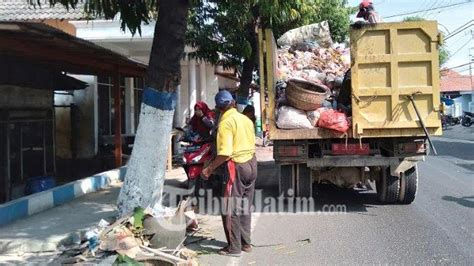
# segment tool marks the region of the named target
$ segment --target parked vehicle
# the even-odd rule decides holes
[[[448,116],[449,122],[451,126],[454,126],[460,124],[461,122],[462,117],[456,117]]]
[[[427,137],[422,124],[430,135],[442,135],[441,114],[442,108],[439,91],[439,81],[438,46],[440,39],[436,21],[416,21],[418,22],[382,23],[360,29],[351,29],[351,53],[352,91],[351,95],[352,122],[348,131],[344,134],[318,127],[310,129],[281,129],[277,127],[275,114],[276,84],[279,71],[278,66],[275,40],[271,30],[259,29],[260,60],[262,97],[268,96],[268,103],[262,106],[263,119],[268,122],[269,138],[274,144],[274,158],[278,166],[279,191],[285,196],[312,197],[312,184],[317,183],[330,182],[334,184],[355,185],[375,180],[378,199],[383,203],[394,203],[409,204],[414,201],[418,187],[418,173],[417,162],[421,161],[428,152],[427,145]]]
[[[470,112],[464,112],[464,114],[462,118],[461,117],[461,122],[462,126],[466,127],[470,127],[474,122],[474,114]]]
[[[441,118],[442,128],[443,130],[447,129],[450,124],[448,118],[449,117],[445,114],[441,114]]]
[[[185,143],[183,155],[183,167],[187,176],[188,180],[188,189],[194,189],[196,193],[203,187],[202,184],[204,181],[200,177],[202,171],[204,167],[204,162],[212,160],[212,144],[208,142],[192,142],[190,143]]]

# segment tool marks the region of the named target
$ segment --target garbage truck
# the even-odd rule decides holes
[[[270,29],[259,29],[260,103],[264,128],[273,144],[273,154],[278,170],[279,193],[287,197],[313,197],[313,184],[326,182],[346,187],[354,186],[360,183],[375,183],[378,201],[385,204],[409,204],[414,201],[418,188],[418,162],[423,161],[428,153],[433,151],[429,144],[429,136],[438,136],[442,134],[441,113],[438,47],[442,40],[435,21],[416,21],[416,22],[382,23],[355,28],[351,27],[350,34],[351,102],[352,115],[349,129],[343,134],[330,129],[317,127],[309,129],[282,129],[277,127],[276,90],[279,66],[276,41]]]

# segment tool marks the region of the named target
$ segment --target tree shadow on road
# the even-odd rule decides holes
[[[457,203],[462,206],[470,208],[474,208],[474,196],[469,196],[457,198],[458,197],[448,196],[443,196],[442,199],[446,201],[456,202]]]
[[[450,141],[433,140],[433,143],[436,148],[438,155],[451,156],[461,159],[466,160],[474,160],[474,144],[469,142],[461,141],[460,142]]]

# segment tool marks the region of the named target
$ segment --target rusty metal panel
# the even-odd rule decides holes
[[[421,116],[429,132],[434,135],[441,135],[440,108],[439,67],[438,53],[439,35],[436,21],[419,21],[415,22],[391,23],[383,23],[360,29],[352,29],[351,34],[352,91],[353,137],[388,137],[411,136],[424,136],[419,120],[408,96],[413,95]]]

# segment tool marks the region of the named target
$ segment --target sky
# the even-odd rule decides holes
[[[438,21],[438,27],[447,37],[449,33],[456,33],[457,29],[467,23],[471,26],[447,39],[445,44],[451,55],[447,63],[443,66],[465,74],[469,74],[469,53],[474,59],[474,0],[373,0],[373,4],[375,9],[382,18],[384,22],[393,22],[400,21],[407,16],[419,16],[429,20],[434,20]],[[349,5],[356,6],[362,1],[359,0],[349,0]],[[393,17],[390,16],[404,14],[422,10],[426,10],[415,14],[404,15]],[[472,71],[474,75],[474,64],[472,64]],[[440,7],[454,5],[450,7],[440,8]],[[430,11],[425,11],[428,9],[435,9]],[[355,16],[353,16],[352,20],[356,20]],[[457,67],[466,64],[465,66]]]

